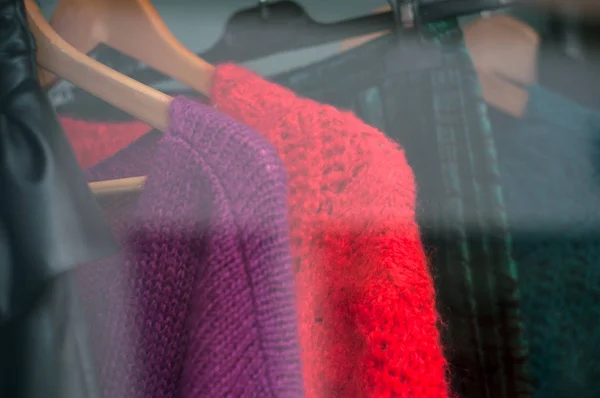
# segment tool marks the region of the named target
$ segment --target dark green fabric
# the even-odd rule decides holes
[[[522,330],[516,267],[511,255],[511,238],[508,232],[492,134],[486,107],[480,98],[480,91],[470,58],[463,44],[461,31],[455,22],[432,24],[421,30],[421,44],[408,46],[411,40],[387,36],[325,61],[278,76],[274,80],[300,94],[340,108],[352,110],[366,122],[379,128],[400,143],[415,174],[418,186],[418,220],[422,230],[423,240],[430,257],[438,293],[438,305],[446,326],[443,331],[446,356],[450,360],[454,390],[465,397],[525,397],[531,394],[527,361],[528,348]]]
[[[600,398],[600,181],[597,175],[600,156],[600,113],[584,107],[546,88],[536,86],[530,90],[528,110],[522,119],[515,120],[505,115],[493,114],[494,129],[509,222],[514,239],[514,255],[519,265],[519,278],[526,335],[530,344],[531,368],[537,398]]]

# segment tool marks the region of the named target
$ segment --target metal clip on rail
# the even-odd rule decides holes
[[[516,0],[388,0],[391,6],[395,22],[397,28],[403,30],[410,29],[420,24],[434,22],[456,17],[484,12],[497,10],[514,4]]]

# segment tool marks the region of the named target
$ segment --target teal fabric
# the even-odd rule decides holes
[[[519,280],[526,334],[530,344],[532,374],[537,398],[600,398],[600,113],[582,106],[542,87],[535,87],[530,90],[530,102],[525,116],[518,121],[495,114],[495,136],[510,228],[514,237],[513,252],[519,267]]]
[[[480,90],[470,57],[463,44],[461,31],[455,21],[428,25],[421,30],[420,45],[411,47],[405,37],[386,36],[328,60],[278,76],[274,80],[303,95],[340,108],[352,110],[366,122],[379,128],[400,143],[415,174],[418,186],[418,219],[432,266],[438,294],[438,306],[445,323],[443,330],[447,358],[452,362],[453,389],[464,397],[499,398],[527,397],[531,394],[527,361],[527,347],[522,328],[516,265],[512,258],[511,238],[507,228],[506,217],[493,137],[485,103],[481,99]],[[439,56],[439,62],[432,66],[432,47]]]

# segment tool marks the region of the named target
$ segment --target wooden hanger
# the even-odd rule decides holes
[[[526,87],[535,83],[537,76],[537,58],[540,39],[537,33],[529,26],[507,15],[498,14],[485,18],[481,18],[471,23],[463,29],[465,42],[477,71],[484,99],[491,105],[516,117],[522,117],[528,101],[528,93],[527,89],[511,83],[512,81]]]
[[[77,50],[58,35],[44,18],[35,0],[24,0],[30,29],[36,42],[37,50],[36,59],[39,66],[61,78],[70,82],[101,99],[158,129],[165,132],[169,125],[168,110],[172,98],[167,95],[138,82],[98,62]],[[89,184],[92,191],[97,194],[106,194],[139,191],[146,177],[137,178],[119,181]]]
[[[105,44],[140,61],[209,97],[214,67],[188,49],[172,34],[149,1],[141,0],[61,0],[56,8],[49,24],[60,37],[82,53],[88,53],[100,44]],[[120,194],[141,191],[146,180],[145,176],[89,183],[90,189],[98,196]],[[41,78],[46,85],[56,78],[50,74],[42,74]],[[146,120],[130,112],[142,121]]]
[[[162,131],[166,131],[168,124],[168,108],[171,101],[171,97],[129,78],[98,62],[78,51],[60,37],[51,27],[45,19],[34,0],[25,0],[29,27],[36,41],[37,49],[36,59],[39,66],[76,85],[101,99]]]
[[[521,117],[526,107],[528,99],[528,91],[523,88],[511,83],[505,77],[526,86],[533,84],[536,80],[537,52],[539,45],[539,37],[535,31],[525,24],[505,15],[498,14],[490,17],[479,19],[467,26],[464,31],[465,43],[473,59],[474,64],[477,70],[483,96],[488,104],[515,117]],[[346,51],[364,44],[392,31],[388,30],[348,39],[341,43],[341,52]],[[388,11],[387,6],[374,11],[381,12]]]
[[[358,47],[381,36],[386,35],[394,31],[391,29],[387,29],[389,30],[385,30],[364,35],[358,36],[343,40],[340,44],[340,49],[342,53],[356,47]],[[378,14],[382,13],[391,12],[393,8],[389,5],[376,8],[373,12],[373,14]]]
[[[188,49],[173,35],[149,0],[60,0],[49,23],[60,36],[78,50],[84,53],[88,53],[101,43],[113,48],[153,68],[209,97],[214,67]],[[46,82],[49,78],[43,77]]]
[[[112,196],[122,194],[127,194],[141,191],[142,190],[147,179],[146,175],[145,176],[133,177],[110,180],[94,182],[88,183],[89,187],[96,197],[107,196]]]

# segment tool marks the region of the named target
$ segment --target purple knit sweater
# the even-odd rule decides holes
[[[274,149],[252,130],[211,108],[181,97],[174,100],[170,108],[171,122],[170,131],[161,138],[154,134],[145,136],[112,158],[88,171],[90,181],[149,174],[140,197],[128,196],[100,200],[125,248],[120,256],[93,264],[80,274],[80,284],[91,326],[91,333],[98,357],[105,398],[222,397],[302,397],[303,393],[288,232],[285,170]]]

